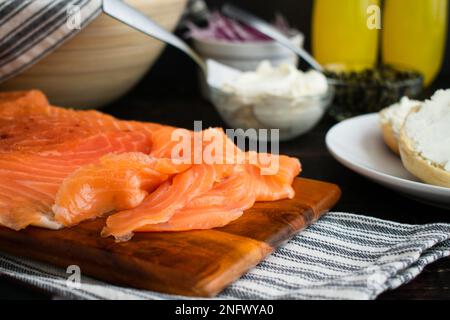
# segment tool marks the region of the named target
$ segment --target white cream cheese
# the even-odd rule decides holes
[[[435,93],[430,100],[425,101],[419,111],[410,115],[404,125],[405,132],[413,144],[413,148],[424,158],[432,164],[440,167],[449,172],[450,172],[450,89],[448,90],[440,90]]]
[[[269,96],[291,99],[297,99],[305,96],[318,95],[326,93],[328,89],[328,85],[326,77],[322,73],[312,70],[307,72],[303,72],[297,69],[294,65],[288,64],[283,64],[278,67],[273,67],[269,61],[263,61],[258,67],[256,71],[242,73],[241,75],[231,81],[225,83],[223,89],[249,103],[253,100],[257,100]]]
[[[380,119],[381,123],[389,123],[391,126],[394,133],[398,138],[406,118],[412,109],[416,108],[421,106],[422,102],[414,100],[411,100],[407,97],[403,97],[399,102],[392,105],[384,110],[380,115]]]

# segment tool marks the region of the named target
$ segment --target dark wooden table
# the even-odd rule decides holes
[[[450,211],[435,208],[413,201],[385,188],[371,182],[347,169],[334,160],[326,149],[324,138],[327,131],[334,123],[333,119],[326,117],[313,131],[297,139],[280,145],[280,152],[301,158],[304,170],[301,176],[337,183],[342,189],[343,193],[342,198],[335,211],[351,212],[411,224],[422,224],[434,222],[450,222]],[[199,98],[197,94],[183,90],[178,93],[163,92],[158,94],[152,93],[146,85],[141,85],[124,98],[103,110],[120,118],[159,122],[187,128],[192,128],[194,120],[203,120],[203,127],[216,126],[225,126],[211,105]],[[450,299],[450,259],[444,259],[427,267],[424,272],[411,282],[393,291],[387,292],[381,295],[379,299]],[[0,298],[49,298],[42,293],[34,291],[11,280],[0,277]]]

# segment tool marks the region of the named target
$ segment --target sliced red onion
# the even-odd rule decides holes
[[[204,40],[210,40],[230,42],[242,42],[265,41],[270,41],[270,38],[251,27],[224,16],[217,11],[210,14],[208,27],[204,28],[199,28],[194,24],[189,22],[185,25],[189,28],[188,37]],[[276,15],[275,26],[282,32],[288,35],[290,28],[285,18],[279,14]]]

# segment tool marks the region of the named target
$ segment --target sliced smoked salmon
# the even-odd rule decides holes
[[[45,97],[38,91],[32,91],[28,93],[0,93],[0,152],[25,151],[38,152],[47,150],[51,151],[72,141],[76,141],[100,133],[104,133],[108,131],[138,131],[146,133],[150,136],[154,131],[164,126],[157,124],[118,120],[111,116],[95,111],[79,111],[60,108],[48,105]]]
[[[4,182],[0,186],[0,224],[15,229],[21,229],[31,224],[55,229],[61,225],[52,220],[51,207],[54,203],[56,193],[65,177],[78,168],[96,161],[103,155],[113,152],[150,152],[152,143],[151,134],[152,130],[161,127],[156,125],[116,120],[112,117],[95,111],[78,111],[50,106],[44,95],[38,91],[27,91],[29,92],[0,93],[0,181]]]
[[[193,199],[209,191],[213,186],[215,181],[219,179],[217,168],[211,165],[193,165],[190,169],[177,175],[170,181],[165,182],[156,190],[147,197],[140,205],[133,209],[119,212],[108,217],[105,228],[102,233],[103,236],[113,236],[119,240],[128,240],[132,236],[134,231],[146,225],[167,222],[173,215],[177,211],[183,208]]]
[[[295,193],[292,187],[293,179],[301,172],[301,167],[300,163],[297,159],[284,156],[280,156],[276,159],[278,162],[278,168],[276,174],[266,175],[261,174],[261,168],[262,164],[256,165],[246,164],[233,166],[232,174],[227,175],[223,180],[217,182],[211,190],[193,199],[181,209],[177,210],[167,222],[150,224],[143,226],[135,231],[140,232],[171,231],[182,231],[198,229],[209,229],[223,226],[238,218],[257,201],[274,201],[293,197]]]
[[[238,148],[227,136],[222,128],[211,128],[196,132],[185,129],[170,127],[163,127],[153,131],[153,143],[151,155],[155,157],[159,157],[177,159],[188,163],[199,164],[205,163],[208,164],[237,164],[239,159],[243,164],[245,161],[245,153]]]
[[[18,230],[30,225],[52,228],[62,225],[53,222],[48,223],[52,218],[51,207],[54,203],[57,191],[66,177],[81,166],[95,162],[104,155],[113,152],[117,153],[134,151],[148,153],[152,144],[148,135],[141,132],[128,132],[114,131],[109,133],[97,134],[83,140],[73,141],[64,148],[54,150],[43,153],[15,152],[7,153],[0,153],[0,205],[0,224]]]
[[[251,189],[254,193],[257,201],[275,201],[288,198],[288,199],[292,199],[295,194],[292,184],[295,177],[301,173],[301,165],[298,159],[281,155],[271,160],[277,162],[276,167],[277,167],[275,172],[268,174],[264,174],[262,173],[264,166],[248,164],[246,166],[247,171],[252,178],[252,185]],[[273,168],[267,171],[272,172]]]
[[[121,154],[112,154],[102,157],[97,163],[84,166],[75,171],[64,180],[57,194],[53,209],[56,221],[66,226],[74,225],[85,220],[95,218],[109,212],[130,209],[138,206],[148,194],[152,192],[160,185],[174,175],[189,169],[190,165],[182,164],[175,164],[169,159],[163,159],[155,158],[143,153],[123,153]]]
[[[44,95],[37,90],[0,94],[0,193],[0,225],[19,230],[31,225],[54,229],[72,225],[109,213],[102,236],[112,236],[121,241],[130,239],[134,232],[177,231],[221,227],[238,218],[257,201],[272,201],[294,197],[292,182],[302,169],[298,159],[283,156],[243,151],[219,128],[210,128],[199,132],[151,123],[118,120],[111,116],[95,111],[79,111],[51,106]]]
[[[6,92],[0,93],[0,118],[4,119],[7,118],[12,119],[19,115],[24,114],[22,115],[28,114],[34,110],[37,112],[41,112],[49,107],[49,103],[45,95],[41,91],[35,90],[30,90],[26,91]]]
[[[182,209],[176,211],[172,217],[165,223],[151,224],[141,227],[135,231],[140,232],[177,231],[196,230],[216,228],[224,226],[240,217],[244,211],[252,207],[255,202],[255,198],[254,193],[249,192],[251,185],[251,178],[246,170],[243,166],[236,166],[234,172],[229,176],[216,183],[211,190],[195,198]]]

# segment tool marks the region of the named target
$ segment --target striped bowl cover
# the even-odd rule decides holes
[[[76,34],[85,26],[101,13],[102,5],[102,0],[2,0],[0,4],[0,83],[22,72],[44,57]]]

